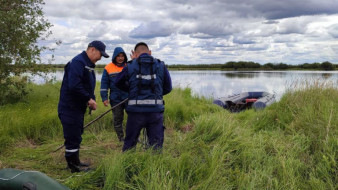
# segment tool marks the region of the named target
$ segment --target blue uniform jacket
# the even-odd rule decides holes
[[[113,63],[109,63],[105,68],[102,75],[101,81],[101,85],[100,94],[103,102],[104,101],[108,99],[108,91],[110,91],[109,96],[110,102],[112,106],[117,104],[122,101],[128,97],[128,93],[120,90],[120,89],[115,86],[114,82],[116,77],[118,73],[120,73],[122,69],[126,66],[126,63],[120,66],[118,66]],[[112,59],[114,62],[115,57],[121,53],[125,55],[125,61],[127,61],[127,58],[123,49],[119,47],[116,47],[113,54]]]
[[[126,67],[116,76],[115,83],[116,87],[126,92],[129,92],[129,87],[128,71],[128,67]],[[164,71],[163,76],[164,74],[163,81],[163,95],[165,95],[171,92],[172,88],[172,84],[170,75],[166,67],[164,67]],[[146,55],[148,54],[142,54],[141,57]]]
[[[95,64],[92,63],[88,57],[85,51],[75,57],[69,62],[67,64],[64,69],[64,75],[63,79],[60,93],[60,97],[58,107],[58,112],[68,114],[85,113],[87,106],[87,104],[90,99],[91,98],[95,100],[94,89],[95,91],[96,80],[94,68],[95,68]]]

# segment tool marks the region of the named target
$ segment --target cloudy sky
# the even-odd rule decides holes
[[[148,43],[154,56],[163,60],[167,64],[199,64],[222,63],[230,61],[252,61],[264,64],[269,62],[276,63],[298,64],[328,61],[338,64],[338,0],[187,0],[113,0],[45,0],[44,10],[45,16],[54,26],[50,29],[53,33],[47,41],[39,42],[43,45],[56,48],[54,53],[55,59],[54,63],[66,63],[76,55],[85,49],[89,42],[95,40],[102,40],[107,46],[107,53],[112,54],[115,47],[120,46],[129,54],[137,42],[143,41]],[[44,52],[43,60],[51,59],[51,52]],[[107,64],[112,60],[103,58],[97,64]],[[57,46],[53,41],[62,40],[61,45]]]

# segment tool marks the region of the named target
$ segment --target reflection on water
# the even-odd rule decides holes
[[[302,81],[320,80],[331,81],[336,85],[338,84],[338,71],[257,71],[252,72],[234,71],[208,71],[169,71],[172,78],[173,86],[182,88],[187,87],[191,88],[194,95],[217,98],[248,91],[266,91],[270,93],[275,93],[278,101],[284,93],[286,89],[290,88],[292,84]],[[46,79],[40,76],[34,76],[31,80],[35,83],[41,84],[51,80],[61,81],[63,76],[63,71],[60,70],[46,75]],[[99,82],[102,76],[102,70],[96,72],[96,77]]]
[[[224,77],[233,78],[253,78],[258,76],[260,74],[256,72],[233,72],[231,73],[222,73],[222,75],[226,76]]]
[[[324,79],[328,79],[334,74],[330,73],[322,73],[323,80]]]

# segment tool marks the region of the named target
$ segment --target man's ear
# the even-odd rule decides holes
[[[149,55],[151,55],[151,50],[149,50]]]
[[[96,50],[95,47],[91,47],[90,51],[93,52]]]

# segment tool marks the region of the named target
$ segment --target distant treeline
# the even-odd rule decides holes
[[[326,61],[321,63],[305,63],[297,65],[291,65],[283,63],[267,63],[263,65],[262,65],[258,63],[248,61],[240,61],[236,62],[234,61],[230,61],[223,64],[201,64],[187,65],[179,64],[169,65],[165,65],[170,69],[214,69],[227,70],[231,69],[232,70],[242,69],[263,70],[283,70],[290,69],[323,70],[334,70],[338,69],[338,64],[334,64],[330,62]],[[66,65],[62,64],[47,64],[49,65],[44,65],[45,67],[54,68],[62,68]],[[106,65],[99,64],[95,67],[98,68],[104,68],[105,66]]]
[[[267,63],[263,65],[259,64],[260,63],[241,61],[236,62],[232,61],[230,61],[223,64],[207,64],[185,65],[180,64],[176,65],[167,65],[168,68],[173,69],[235,69],[233,70],[240,69],[255,69],[272,70],[276,70],[297,69],[304,69],[325,70],[333,70],[338,69],[338,64],[334,64],[327,61],[326,62],[318,63],[306,63],[298,65],[290,65],[283,63]]]

